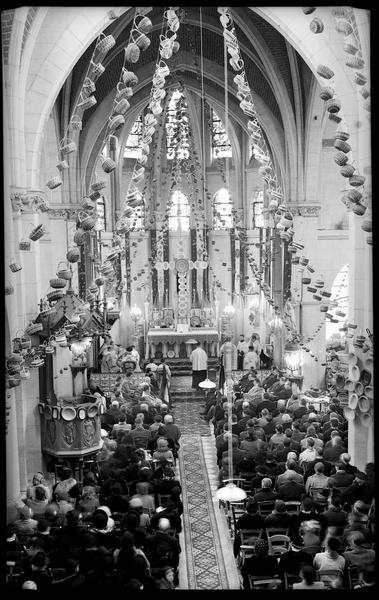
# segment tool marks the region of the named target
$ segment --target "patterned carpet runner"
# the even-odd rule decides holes
[[[202,398],[191,398],[191,377],[173,377],[172,382],[172,390],[175,403],[173,410],[175,421],[182,431],[181,444],[178,463],[179,475],[183,491],[182,498],[184,507],[183,520],[183,532],[181,536],[182,549],[180,571],[180,589],[199,589],[204,590],[239,589],[239,577],[234,560],[229,532],[223,515],[214,496],[217,485],[217,477],[218,471],[216,463],[214,439],[209,426],[199,413],[205,407]]]

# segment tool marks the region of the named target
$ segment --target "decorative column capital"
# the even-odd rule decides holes
[[[54,208],[50,207],[48,213],[49,218],[54,219],[63,219],[71,221],[76,221],[77,215],[80,209],[80,205],[58,205]]]

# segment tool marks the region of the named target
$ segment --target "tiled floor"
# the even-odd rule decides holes
[[[180,589],[222,590],[227,589],[240,589],[239,576],[234,560],[231,541],[224,515],[220,510],[215,496],[218,472],[213,435],[209,426],[199,414],[204,405],[203,400],[189,398],[187,393],[191,385],[191,377],[177,377],[177,385],[174,393],[175,401],[173,412],[175,421],[182,431],[181,445],[177,467],[183,490],[182,496],[184,508],[183,521],[183,530],[180,540],[182,550],[179,571]]]

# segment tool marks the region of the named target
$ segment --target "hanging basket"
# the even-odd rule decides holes
[[[361,86],[365,85],[367,82],[367,78],[364,74],[357,72],[355,73],[354,74],[353,80],[357,85]],[[363,91],[362,89],[361,94]],[[363,96],[366,97],[368,96]]]
[[[40,239],[42,236],[46,234],[46,229],[44,225],[42,224],[40,224],[36,226],[29,235],[29,237],[32,241],[36,241]]]
[[[52,314],[56,314],[56,309],[53,307],[49,307],[51,308],[47,308],[40,311],[40,313],[39,313],[42,318],[46,318],[52,315]],[[53,298],[51,301],[52,301],[55,299]],[[57,297],[56,299],[58,299]]]
[[[31,322],[25,329],[25,333],[30,336],[35,334],[43,330],[43,325],[40,323],[35,323]]]
[[[62,185],[62,180],[60,176],[56,176],[48,181],[46,184],[49,189],[54,189]]]
[[[345,141],[346,141],[349,139],[350,135],[349,133],[341,129],[340,129],[336,131],[334,138],[335,140],[339,139]]]
[[[100,287],[104,284],[106,280],[104,276],[98,276],[97,278],[96,276],[95,282],[96,286]]]
[[[101,197],[101,194],[97,191],[95,191],[90,194],[89,193],[89,198],[94,201],[95,201]]]
[[[73,115],[70,120],[69,126],[70,130],[78,130],[78,131],[82,130],[82,119],[77,115]]]
[[[316,70],[319,75],[325,79],[331,79],[333,76],[334,78],[334,73],[330,68],[325,65],[319,65]]]
[[[55,290],[48,293],[47,293],[46,297],[49,302],[57,301],[58,300],[62,298],[64,294],[64,292],[60,290]]]
[[[96,86],[94,82],[90,79],[87,77],[86,77],[83,84],[83,89],[82,87],[83,93],[87,96],[89,96],[96,91]]]
[[[365,219],[361,225],[361,229],[364,231],[371,233],[372,231],[372,221],[368,219]]]
[[[346,194],[350,201],[355,202],[359,202],[362,198],[363,195],[362,194],[359,190],[354,189],[350,189]]]
[[[139,31],[145,34],[151,33],[152,25],[153,27],[152,22],[148,17],[144,16],[143,16],[141,20],[137,22],[136,20],[135,24],[136,26]]]
[[[116,42],[113,36],[109,35],[105,36],[106,35],[100,32],[100,39],[97,43],[95,49],[95,57],[98,62],[101,62],[105,57],[108,52],[115,46]]]
[[[88,288],[88,291],[92,294],[97,294],[98,290],[98,286],[93,282],[93,284],[92,282]]]
[[[60,150],[63,155],[67,155],[77,150],[77,146],[76,145],[73,141],[68,138],[66,140],[64,139],[61,140],[59,146]]]
[[[57,277],[61,279],[70,280],[72,277],[72,273],[67,264],[65,261],[62,261],[58,264]]]
[[[91,61],[91,65],[90,69],[89,78],[95,83],[104,72],[105,68],[102,64]]]
[[[342,120],[342,118],[336,113],[328,113],[328,117],[330,121],[331,120],[337,123],[338,125]]]
[[[94,201],[89,197],[85,196],[82,200],[80,204],[81,209],[84,211],[93,211],[96,207],[96,205]]]
[[[95,96],[92,95],[85,98],[83,98],[81,102],[78,105],[78,107],[83,108],[81,109],[86,110],[96,105],[97,103],[97,98],[96,100]]]
[[[124,115],[127,110],[129,109],[130,105],[130,104],[126,98],[122,98],[115,104],[114,113],[122,115]]]
[[[76,247],[69,249],[66,255],[67,260],[71,263],[75,263],[79,261],[80,257],[80,252],[78,248]]]
[[[364,215],[366,211],[366,207],[363,205],[359,203],[357,203],[353,205],[352,210],[354,213],[355,214],[359,216],[363,216]]]
[[[334,143],[334,147],[342,152],[346,153],[345,154],[351,151],[351,146],[346,142],[342,140],[338,139],[336,139]]]
[[[140,56],[140,49],[139,47],[136,43],[133,42],[129,43],[125,49],[125,59],[126,61],[131,63],[135,63],[139,60]]]
[[[358,49],[357,47],[350,43],[346,42],[343,47],[344,50],[347,54],[354,55],[357,53]]]
[[[366,242],[367,244],[372,245],[373,241],[372,243],[372,236],[371,234],[366,237]]]
[[[96,218],[83,211],[80,211],[78,215],[78,219],[80,224],[80,226],[84,231],[88,231],[94,228],[94,227],[96,223]]]
[[[359,187],[363,185],[365,181],[365,177],[364,176],[359,174],[355,174],[349,178],[349,184],[354,187]]]
[[[325,86],[321,88],[320,97],[321,99],[325,101],[333,98],[335,92],[334,91],[330,86]]]
[[[355,168],[355,167],[349,164],[345,164],[340,170],[340,172],[343,177],[350,178],[354,174]]]
[[[353,33],[353,28],[351,24],[347,20],[343,19],[338,19],[337,22],[336,26],[336,30],[340,33],[341,33],[346,37]]]
[[[365,62],[363,59],[356,56],[352,56],[345,61],[346,66],[356,69],[361,69],[365,66]]]
[[[114,271],[112,263],[105,261],[101,267],[100,268],[100,272],[106,277],[108,277],[114,273]]]
[[[124,219],[120,219],[116,224],[116,230],[118,234],[124,234],[128,232],[129,230],[129,226],[128,222]]]
[[[14,292],[14,288],[11,284],[7,284],[4,289],[5,295],[12,295]]]
[[[341,107],[341,103],[339,99],[337,98],[333,98],[329,100],[327,100],[326,105],[326,110],[330,113],[337,113],[340,111]]]
[[[124,84],[129,87],[133,87],[137,85],[138,82],[138,78],[136,74],[131,71],[124,69],[122,73],[122,79]]]
[[[60,289],[65,287],[67,283],[67,279],[61,278],[54,278],[50,279],[50,287],[51,287],[55,289]]]
[[[102,168],[106,173],[110,173],[115,170],[116,166],[116,162],[109,158],[107,158],[102,160]]]
[[[302,7],[302,11],[307,15],[313,13],[316,9],[316,7]]]
[[[345,165],[348,161],[348,158],[344,152],[340,151],[335,154],[334,155],[334,160],[337,165],[341,166]]]
[[[132,30],[132,37],[133,43],[135,43],[141,51],[145,51],[150,45],[150,39],[142,32],[137,29],[133,29],[135,30]],[[136,62],[134,61],[129,61],[132,62]]]
[[[125,124],[125,121],[124,116],[119,114],[109,119],[109,131],[112,132],[116,131],[119,128]]]
[[[85,243],[86,236],[86,232],[84,230],[79,228],[79,229],[76,230],[74,235],[73,238],[74,243],[78,245],[79,246]]]
[[[324,30],[324,26],[323,22],[320,18],[316,17],[310,22],[309,27],[312,32],[313,33],[317,34],[323,32]]]
[[[31,242],[28,240],[21,240],[19,243],[19,249],[23,251],[30,251],[31,247]]]

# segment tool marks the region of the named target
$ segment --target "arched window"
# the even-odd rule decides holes
[[[175,158],[179,160],[187,159],[189,156],[189,121],[187,105],[185,97],[181,91],[177,89],[173,92],[167,107],[165,127],[166,135],[167,161]]]
[[[143,230],[144,228],[145,207],[144,203],[133,209],[133,214],[129,218],[129,226],[131,231],[136,231]],[[138,200],[144,198],[140,192],[137,196]]]
[[[349,313],[349,264],[346,264],[339,272],[335,278],[330,291],[332,295],[330,299],[328,312],[339,321],[337,323],[333,323],[326,319],[325,326],[325,333],[327,342],[340,340],[343,347],[345,340],[344,333],[339,331],[343,324],[348,321]],[[346,316],[343,316],[339,313],[342,313]]]
[[[222,188],[218,190],[214,196],[213,206],[214,220],[214,229],[218,230],[223,229],[229,229],[233,227],[232,209],[233,205],[232,200],[228,191],[226,188]]]
[[[264,227],[264,221],[262,212],[263,210],[263,204],[264,200],[263,195],[263,191],[258,189],[253,192],[251,204],[252,224],[253,229],[257,228]]]
[[[183,231],[189,231],[189,221],[190,209],[187,197],[183,193],[177,190],[172,193],[171,202],[169,216],[169,229],[172,231],[178,231],[179,229]]]
[[[220,118],[212,108],[211,111],[212,135],[212,160],[217,158],[232,157],[232,148],[223,123]]]
[[[134,123],[130,133],[127,139],[126,144],[124,150],[124,158],[139,158],[140,154],[140,149],[142,137],[143,124],[142,121],[142,115],[140,114]]]

